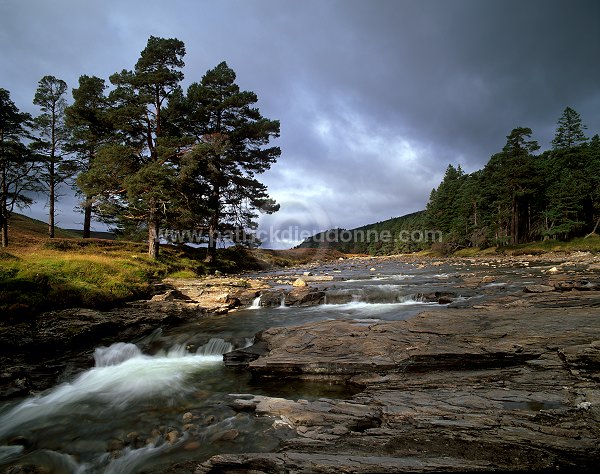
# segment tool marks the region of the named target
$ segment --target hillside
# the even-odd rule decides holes
[[[48,236],[48,224],[44,222],[15,212],[11,217],[9,223],[9,239],[10,247],[29,245],[34,242],[46,239]],[[55,238],[81,238],[84,232],[79,229],[64,229],[59,227],[55,227]],[[100,239],[107,239],[111,240],[115,239],[115,235],[110,232],[99,232],[91,231],[91,238]]]
[[[115,240],[116,236],[114,233],[105,231],[90,231],[90,238],[99,239],[111,240]],[[72,234],[76,237],[83,238],[83,230],[75,229],[66,229],[65,231]]]
[[[33,241],[42,240],[48,238],[48,224],[42,221],[25,216],[20,214],[14,213],[9,220],[9,242],[11,247],[16,246],[28,245]],[[58,238],[77,238],[78,236],[76,232],[55,227],[55,236]]]
[[[332,229],[309,237],[296,248],[326,248],[349,254],[387,255],[394,253],[418,251],[431,247],[432,241],[431,236],[424,235],[422,230],[426,228],[425,211],[417,212],[352,229]]]

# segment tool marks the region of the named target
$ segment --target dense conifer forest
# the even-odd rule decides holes
[[[483,248],[504,246],[551,239],[563,241],[592,234],[598,229],[600,221],[600,138],[597,133],[588,139],[580,114],[568,106],[558,121],[551,149],[541,152],[530,128],[518,127],[511,131],[502,150],[491,156],[484,168],[469,174],[464,172],[461,166],[448,165],[440,185],[431,191],[428,204],[424,211],[347,231],[339,229],[316,235],[302,243],[302,247],[328,246],[349,253],[385,254],[421,250],[435,244],[441,245],[448,251],[472,247]]]

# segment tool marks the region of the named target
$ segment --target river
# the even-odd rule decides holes
[[[0,408],[0,467],[7,472],[18,472],[16,465],[38,466],[54,473],[115,473],[162,472],[177,463],[202,461],[215,454],[229,452],[255,452],[275,449],[285,435],[271,419],[256,418],[252,413],[236,412],[231,408],[232,394],[258,394],[296,399],[349,398],[356,390],[345,385],[278,380],[253,380],[247,372],[224,367],[222,353],[251,344],[257,331],[276,326],[295,325],[327,319],[352,319],[367,324],[372,321],[406,319],[424,310],[446,311],[448,305],[430,301],[422,295],[451,292],[454,305],[468,304],[503,294],[522,291],[523,285],[536,282],[541,274],[540,269],[522,265],[477,267],[472,264],[427,266],[382,260],[377,262],[375,269],[349,261],[323,265],[313,272],[335,276],[333,281],[318,283],[326,292],[326,304],[306,307],[262,307],[258,298],[251,307],[217,316],[210,316],[177,327],[157,328],[151,335],[132,341],[116,341],[89,354],[91,366],[65,376],[60,384],[36,396],[11,401]],[[464,283],[487,274],[498,276],[498,282],[470,285]],[[282,277],[289,276],[293,270],[279,271]]]

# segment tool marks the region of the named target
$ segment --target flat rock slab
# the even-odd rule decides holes
[[[362,387],[362,391],[349,400],[293,400],[251,395],[231,395],[231,406],[240,411],[254,411],[257,416],[274,418],[273,426],[288,431],[280,452],[216,456],[199,466],[195,472],[281,472],[355,473],[456,471],[573,470],[595,472],[600,454],[600,332],[599,293],[591,291],[574,296],[523,294],[524,304],[502,303],[483,309],[454,309],[425,313],[409,320],[368,324],[351,321],[327,321],[294,327],[268,329],[260,334],[260,346],[247,366],[257,377],[296,377],[330,381],[334,379]]]
[[[270,288],[268,284],[258,280],[229,277],[206,277],[195,279],[168,278],[163,280],[164,284],[176,290],[185,300],[190,301],[199,305],[207,312],[226,312],[230,309],[243,305],[250,305],[254,299],[262,290]]]
[[[512,366],[538,359],[552,347],[584,346],[593,353],[598,349],[594,341],[600,340],[600,316],[594,309],[562,308],[508,307],[490,311],[467,309],[423,313],[409,320],[368,324],[361,322],[339,320],[319,322],[296,327],[272,328],[262,332],[261,339],[266,342],[266,354],[249,363],[249,370],[260,376],[352,375],[365,372],[390,371],[419,371],[456,368],[487,368]]]

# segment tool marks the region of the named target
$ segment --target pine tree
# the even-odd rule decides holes
[[[111,106],[110,118],[115,129],[115,141],[100,150],[90,170],[80,178],[79,183],[87,194],[97,195],[102,202],[101,208],[122,218],[147,227],[148,237],[148,253],[153,259],[159,256],[159,230],[173,204],[175,167],[184,142],[178,137],[169,136],[169,128],[163,116],[172,96],[181,96],[180,83],[184,76],[180,69],[184,66],[185,45],[180,40],[152,37],[148,40],[146,48],[142,51],[133,71],[124,70],[111,76],[110,80],[116,87],[109,95]],[[98,186],[98,182],[103,182],[105,186]]]
[[[82,75],[79,79],[79,87],[72,91],[74,101],[72,105],[66,108],[66,124],[71,133],[71,139],[68,146],[70,151],[76,152],[77,160],[73,162],[77,172],[82,173],[89,171],[101,147],[107,143],[112,135],[112,126],[108,117],[109,102],[105,94],[106,85],[103,79],[93,76]],[[90,238],[92,208],[94,195],[85,193],[83,205],[84,217],[83,238]]]
[[[49,217],[48,224],[48,231],[49,237],[53,238],[55,230],[55,205],[58,198],[57,190],[59,185],[72,176],[72,169],[65,153],[65,146],[69,138],[69,132],[64,122],[67,103],[65,97],[67,86],[66,82],[53,76],[48,75],[43,77],[39,82],[34,98],[33,103],[39,106],[42,113],[34,119],[34,127],[38,134],[37,139],[33,144],[33,148],[39,155],[43,170],[39,177],[46,187],[48,194]]]
[[[596,233],[600,225],[600,136],[596,134],[590,139],[588,150],[589,163],[588,172],[591,182],[591,191],[592,209],[594,214],[593,219],[595,222],[594,226],[588,235]]]
[[[511,201],[511,215],[510,234],[512,243],[517,244],[525,241],[530,230],[531,216],[531,205],[530,201],[533,185],[533,153],[540,148],[536,140],[531,140],[532,130],[526,127],[516,127],[507,137],[507,142],[503,149],[505,160],[505,181]]]
[[[33,202],[26,192],[37,190],[37,181],[35,175],[35,163],[34,158],[25,144],[31,138],[30,129],[32,117],[26,113],[21,113],[10,98],[10,94],[7,90],[0,88],[0,221],[1,243],[2,247],[7,247],[9,243],[8,226],[9,220],[15,207],[25,207]]]
[[[427,206],[427,215],[433,228],[442,231],[444,242],[454,246],[462,244],[464,240],[464,224],[463,220],[464,216],[461,216],[458,200],[461,195],[461,188],[465,180],[465,174],[459,165],[457,168],[450,164],[445,171],[444,177],[438,188],[431,193],[429,202]]]
[[[187,164],[196,163],[195,179],[199,183],[200,197],[206,202],[208,213],[208,243],[207,262],[215,261],[218,231],[235,228],[240,236],[254,227],[255,209],[268,213],[274,212],[280,207],[268,196],[266,186],[258,181],[255,176],[267,171],[281,153],[279,147],[268,147],[269,141],[279,135],[280,121],[265,119],[254,105],[258,100],[255,93],[241,90],[235,82],[235,72],[224,61],[204,75],[200,83],[193,83],[187,91],[189,133],[193,136],[196,144],[186,157]]]
[[[552,220],[552,231],[547,235],[564,238],[568,238],[579,233],[587,227],[593,226],[592,180],[588,170],[588,149],[584,132],[586,128],[577,112],[568,106],[558,121],[555,137],[552,142],[553,148],[548,157],[546,172],[550,179],[547,190],[547,203],[546,215]]]
[[[573,109],[567,106],[559,120],[554,139],[552,141],[553,150],[570,148],[575,147],[588,141],[583,131],[588,128],[583,124],[580,115]]]

